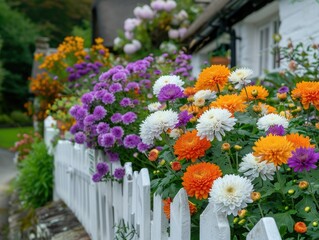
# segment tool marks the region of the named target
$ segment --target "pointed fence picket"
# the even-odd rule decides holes
[[[146,167],[139,172],[133,171],[131,162],[125,164],[125,175],[122,183],[112,182],[93,183],[91,179],[97,163],[103,161],[108,163],[112,172],[120,166],[120,162],[111,162],[102,152],[86,148],[82,145],[74,144],[69,141],[59,140],[53,152],[55,168],[54,172],[55,182],[54,190],[58,198],[62,199],[75,214],[93,240],[131,239],[136,240],[191,240],[191,224],[187,194],[184,189],[180,190],[171,203],[170,222],[166,219],[163,209],[163,202],[161,196],[153,195],[153,210],[151,206],[150,178]],[[216,213],[211,202],[200,216],[200,240],[230,240],[230,229],[226,215]],[[247,236],[247,240],[259,239],[264,240],[280,240],[281,238],[274,219],[266,217],[260,220]],[[47,138],[46,144],[51,143],[51,139]],[[44,129],[51,131],[51,127]]]

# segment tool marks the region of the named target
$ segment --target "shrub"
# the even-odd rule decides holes
[[[11,125],[13,122],[11,118],[7,115],[5,114],[1,114],[0,117],[0,125]]]
[[[14,111],[12,112],[11,112],[10,116],[13,122],[19,124],[24,125],[33,123],[32,122],[32,120],[27,115],[20,111]]]
[[[52,200],[53,184],[53,157],[48,154],[47,149],[44,142],[40,142],[32,144],[32,149],[30,153],[21,164],[21,168],[20,173],[17,180],[17,187],[19,191],[19,197],[22,202],[22,205],[26,208],[37,208],[45,205],[48,201]]]

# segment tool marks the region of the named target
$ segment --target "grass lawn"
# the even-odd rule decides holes
[[[32,133],[33,131],[33,127],[20,127],[18,128],[0,128],[0,148],[3,148],[8,149],[14,145],[14,144],[18,139],[17,134],[20,133]]]

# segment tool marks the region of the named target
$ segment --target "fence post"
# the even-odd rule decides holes
[[[168,227],[168,221],[164,213],[163,208],[163,202],[162,198],[158,195],[154,194],[153,201],[153,217],[151,231],[151,240],[167,240],[168,238],[168,231],[167,233]]]
[[[254,227],[248,234],[246,240],[256,240],[254,239],[263,240],[281,240],[281,237],[274,219],[271,217],[265,217],[259,220],[259,221]]]
[[[203,212],[200,216],[200,240],[229,240],[231,239],[230,234],[230,229],[228,220],[226,214],[219,213],[215,212],[214,206],[213,203],[209,203]]]
[[[191,226],[190,217],[190,213],[189,209],[188,198],[185,190],[182,187],[172,201],[170,208],[170,239],[179,240],[189,240],[190,238],[190,230]]]

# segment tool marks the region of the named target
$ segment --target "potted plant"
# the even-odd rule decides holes
[[[228,66],[230,62],[229,56],[229,52],[231,52],[224,47],[226,46],[222,46],[213,51],[211,55],[210,61],[212,65],[221,65]]]

